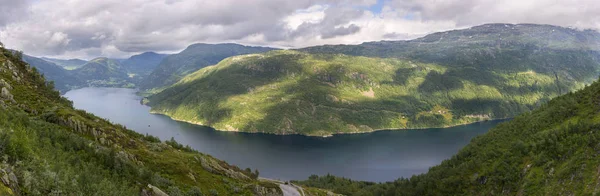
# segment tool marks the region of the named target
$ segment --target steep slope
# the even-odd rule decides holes
[[[79,59],[59,59],[43,57],[41,59],[55,64],[62,67],[63,68],[69,70],[71,70],[79,68],[85,64],[87,63],[87,61]]]
[[[126,70],[127,70],[128,74],[132,74],[137,77],[144,77],[149,75],[160,63],[168,55],[164,54],[160,54],[153,52],[147,52],[132,56],[121,63]]]
[[[189,46],[184,50],[177,54],[170,55],[163,60],[158,66],[142,83],[140,87],[143,90],[160,89],[160,88],[174,84],[186,75],[207,66],[216,64],[220,61],[228,57],[244,54],[259,53],[274,50],[274,48],[245,46],[236,44],[194,44]]]
[[[298,182],[304,185],[326,188],[348,195],[493,195],[497,194],[508,195],[597,195],[600,191],[600,98],[600,81],[577,92],[568,94],[555,98],[534,111],[523,114],[508,122],[500,124],[484,135],[474,139],[455,156],[430,169],[428,173],[411,177],[410,179],[400,179],[394,182],[380,184],[365,182],[355,182],[350,180],[328,176],[319,177],[313,176],[306,181]]]
[[[505,30],[518,26],[488,25],[465,30],[432,34],[451,35],[443,39],[455,40],[448,43],[421,43],[430,36],[413,41],[376,45],[362,51],[353,49],[367,46],[326,46],[299,50],[310,52],[276,51],[261,55],[240,56],[227,59],[213,67],[206,68],[189,75],[178,83],[148,98],[154,112],[165,114],[179,120],[216,127],[222,130],[284,134],[327,135],[334,133],[346,133],[367,132],[380,129],[442,127],[500,118],[509,118],[537,107],[551,98],[582,87],[598,76],[600,65],[600,54],[594,46],[599,33],[538,25],[522,25],[518,31],[531,33],[505,33]],[[387,57],[383,58],[374,55],[354,56],[334,54],[341,51],[348,54],[357,55],[373,51]],[[542,36],[560,29],[568,32],[555,37]],[[538,35],[543,38],[529,40]],[[423,44],[420,48],[412,42]],[[473,29],[481,33],[469,33]],[[409,42],[411,47],[403,46]]]
[[[91,60],[80,68],[73,70],[73,74],[81,81],[85,81],[85,83],[91,86],[98,86],[121,87],[129,87],[133,86],[127,73],[123,66],[118,62],[114,60],[102,57]]]
[[[54,87],[61,92],[65,92],[74,88],[78,88],[84,84],[69,71],[53,63],[47,61],[43,59],[30,56],[26,55],[23,55],[23,60],[32,66],[36,68],[39,72],[43,74],[46,79],[54,82]]]
[[[39,72],[21,61],[21,57],[0,47],[0,147],[0,179],[0,195],[162,195],[163,191],[171,195],[218,195],[282,195],[281,190],[274,184],[256,180],[258,174],[243,170],[183,146],[172,140],[163,142],[152,136],[144,136],[80,110],[75,110],[70,102],[54,91]]]

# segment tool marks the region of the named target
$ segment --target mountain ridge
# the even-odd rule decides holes
[[[173,84],[186,75],[190,73],[198,70],[206,66],[212,65],[217,63],[223,59],[231,56],[252,53],[260,53],[272,50],[275,48],[248,46],[233,43],[213,44],[197,43],[190,45],[180,53],[170,55],[164,59],[150,75],[141,82],[140,88],[143,90],[150,91],[153,89],[160,91],[162,87]]]

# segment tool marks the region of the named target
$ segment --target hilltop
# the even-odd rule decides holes
[[[274,48],[245,46],[237,44],[194,44],[189,46],[184,50],[177,54],[170,55],[163,60],[152,73],[141,82],[140,88],[143,90],[158,91],[175,83],[185,76],[207,66],[216,64],[220,61],[228,57],[244,54],[259,53],[274,50]]]

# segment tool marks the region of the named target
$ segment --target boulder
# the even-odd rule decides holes
[[[157,196],[168,196],[168,194],[167,194],[158,188],[150,184],[148,184],[148,188],[151,190],[150,195]]]
[[[14,103],[16,103],[14,99],[12,94],[10,92],[6,87],[2,87],[2,89],[0,91],[0,98],[2,98],[10,101]]]
[[[0,87],[6,87],[8,91],[9,90],[12,90],[12,86],[7,82],[3,79],[0,79]]]

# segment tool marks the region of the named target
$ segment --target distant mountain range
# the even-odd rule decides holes
[[[69,59],[67,60],[51,58],[43,57],[41,59],[55,64],[65,69],[70,70],[76,69],[82,66],[87,63],[87,61],[79,59]]]
[[[54,82],[57,89],[63,93],[69,90],[88,86],[109,87],[126,87],[130,88],[135,87],[138,82],[147,75],[168,55],[151,52],[147,52],[137,55],[135,55],[127,59],[111,59],[104,57],[96,58],[90,61],[86,61],[78,59],[73,59],[67,60],[47,58],[39,58],[25,55],[23,60],[39,70],[44,74],[47,79]]]
[[[126,59],[113,59],[102,57],[97,58],[88,62],[83,60],[75,59],[66,60],[47,58],[38,58],[30,56],[24,60],[40,70],[46,75],[48,79],[56,82],[57,88],[62,92],[72,89],[79,88],[86,86],[111,87],[126,87],[130,88],[137,87],[145,91],[157,91],[174,83],[187,74],[198,70],[206,66],[214,64],[225,58],[241,54],[258,53],[273,50],[273,48],[244,46],[237,44],[194,44],[189,46],[183,51],[177,54],[170,55],[151,52],[147,52],[132,56]]]

